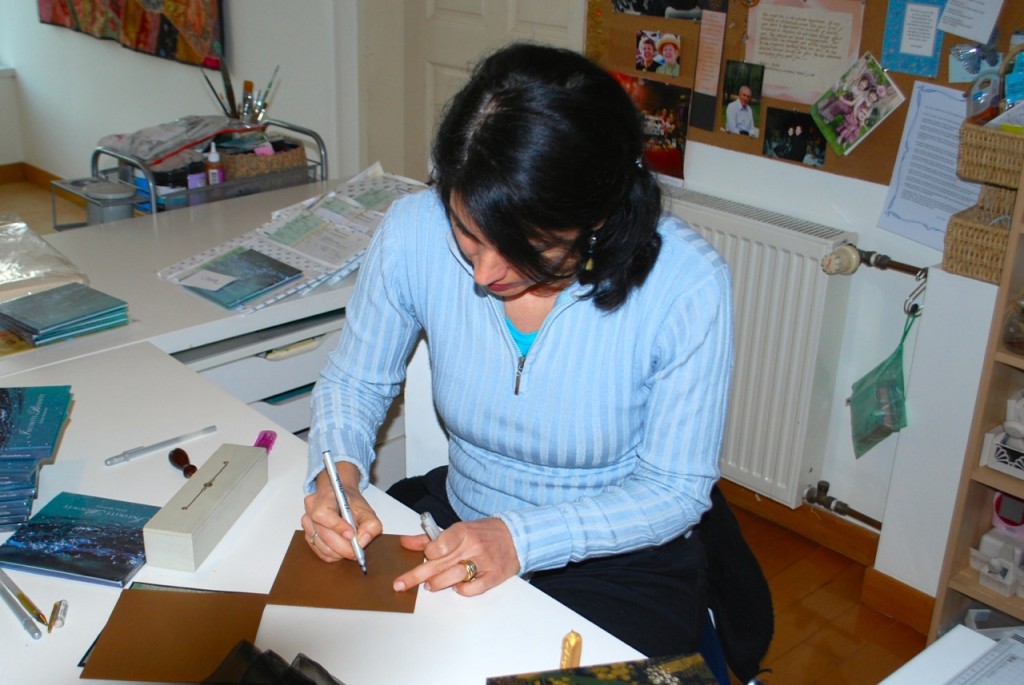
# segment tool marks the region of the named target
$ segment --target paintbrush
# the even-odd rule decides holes
[[[204,79],[217,100],[221,108],[225,115],[230,117],[230,113],[227,108],[222,97],[216,90],[212,83],[206,74],[201,70]]]
[[[224,57],[221,45],[219,41],[214,43],[214,46],[219,59],[219,64],[222,77],[224,83],[225,97],[229,106],[229,116],[233,118],[238,118],[238,113],[237,104],[235,101],[233,88],[225,57]]]

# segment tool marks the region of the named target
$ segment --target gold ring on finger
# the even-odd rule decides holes
[[[470,560],[461,560],[459,563],[465,568],[466,574],[462,582],[471,582],[476,579],[478,570],[476,564]]]

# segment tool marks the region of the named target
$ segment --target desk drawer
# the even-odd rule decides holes
[[[248,404],[307,385],[316,381],[329,353],[336,347],[340,333],[340,328],[335,330],[253,355],[231,361],[199,371],[201,375]]]
[[[290,393],[249,403],[251,407],[293,433],[307,430],[311,423],[311,410],[310,403],[312,387],[306,386]],[[377,441],[378,446],[401,439],[404,446],[405,424],[404,405],[400,396],[392,405],[381,428]]]
[[[311,419],[310,399],[312,386],[302,389],[285,398],[273,398],[269,401],[265,400],[250,402],[249,406],[289,431],[293,433],[306,430],[310,427]]]

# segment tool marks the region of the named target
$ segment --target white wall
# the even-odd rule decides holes
[[[39,24],[34,0],[6,0],[0,4],[0,61],[17,68],[25,162],[63,177],[87,176],[89,156],[97,140],[108,133],[129,132],[187,114],[216,112],[217,107],[196,68],[130,52],[114,43]],[[373,8],[358,0],[309,0],[285,3],[274,0],[231,0],[228,4],[227,45],[236,90],[244,78],[266,79],[276,63],[282,64],[271,115],[315,129],[326,139],[334,177],[349,175],[366,162],[365,118],[376,116],[358,98],[369,86],[365,79],[387,78],[358,62],[358,43],[366,34],[361,25]],[[902,499],[902,491],[890,487],[894,463],[901,451],[918,447],[910,431],[885,441],[858,460],[853,457],[846,400],[851,384],[894,350],[904,324],[903,301],[916,285],[911,275],[862,267],[853,277],[829,428],[829,445],[822,476],[832,484],[830,493],[858,511],[885,522],[894,532],[912,529],[907,520],[948,520],[948,504],[915,491],[920,506],[913,511],[886,505]],[[690,188],[858,233],[860,248],[885,254],[898,261],[924,267],[941,263],[941,253],[874,227],[886,193],[885,187],[795,165],[692,143],[686,149],[686,183]],[[982,349],[987,331],[954,325],[941,333],[962,349]],[[923,429],[943,417],[917,413],[913,388],[909,391],[910,424]],[[955,355],[944,361],[946,368],[969,376],[975,372]],[[983,320],[991,312],[992,300],[981,296],[974,300]],[[907,343],[907,368],[911,374],[918,327]],[[943,458],[956,462],[962,458],[962,445],[948,445]],[[933,484],[937,490],[955,490],[956,480]],[[970,408],[960,408],[958,417],[969,421]],[[887,540],[883,529],[883,543],[900,545],[901,540]]]
[[[4,132],[0,136],[0,165],[10,164],[21,162],[24,157],[17,90],[16,72],[13,68],[6,66],[0,60],[0,132]]]
[[[16,68],[25,162],[63,178],[88,176],[90,156],[99,139],[111,133],[127,133],[192,114],[220,114],[220,110],[197,67],[138,53],[111,42],[38,22],[37,5],[33,0],[7,0],[0,5],[0,61]],[[281,65],[271,98],[270,116],[311,128],[325,140],[334,172],[357,171],[355,159],[339,155],[341,139],[349,150],[359,121],[352,117],[341,120],[339,103],[355,100],[338,94],[339,86],[355,82],[346,65],[355,61],[355,45],[350,41],[335,41],[335,33],[355,25],[355,2],[248,0],[225,3],[227,59],[236,96],[240,96],[243,80],[250,79],[262,89],[277,64]],[[221,90],[219,72],[205,70],[208,77]],[[0,136],[16,135],[5,129]]]

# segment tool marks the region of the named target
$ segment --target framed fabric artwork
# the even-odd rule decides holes
[[[124,46],[136,51],[182,62],[217,69],[223,52],[222,0],[37,0],[40,22],[64,27],[102,39],[116,40]]]

